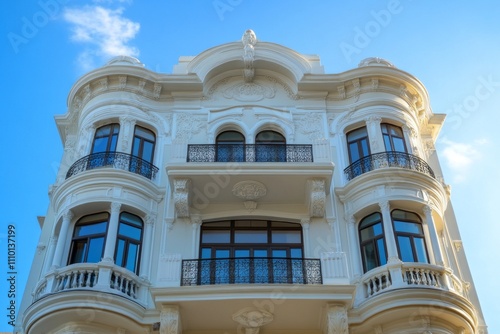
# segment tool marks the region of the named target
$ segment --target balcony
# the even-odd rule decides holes
[[[187,162],[313,162],[313,150],[312,145],[271,144],[192,144],[188,145]]]
[[[389,151],[387,152],[382,152],[369,155],[358,160],[344,169],[344,174],[346,175],[347,181],[349,181],[363,174],[374,170],[393,167],[416,171],[427,175],[435,179],[435,174],[429,165],[423,160],[416,156],[403,152]]]
[[[110,168],[119,169],[132,172],[140,175],[152,180],[154,179],[158,171],[158,167],[136,156],[120,152],[100,152],[98,153],[94,153],[81,158],[74,163],[69,169],[66,175],[66,179],[70,177],[78,174],[84,171],[99,168]]]
[[[204,259],[182,260],[182,273],[181,286],[204,285],[231,284],[322,284],[321,264],[319,259],[285,258],[223,258],[219,259]]]
[[[48,273],[45,278],[40,281],[34,291],[34,302],[49,295],[54,295],[66,292],[75,291],[86,291],[98,293],[111,293],[142,304],[146,302],[145,295],[147,291],[147,286],[133,273],[121,267],[111,264],[102,262],[100,263],[79,263],[56,269]]]

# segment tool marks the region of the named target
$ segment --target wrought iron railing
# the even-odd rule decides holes
[[[190,144],[188,147],[187,162],[313,162],[313,154],[312,145],[288,144]]]
[[[289,258],[216,258],[212,259],[195,259],[182,261],[182,271],[181,286],[204,285],[229,284],[322,284],[321,264],[319,259]]]
[[[100,152],[98,153],[94,153],[81,158],[74,163],[69,169],[66,175],[66,178],[73,176],[87,170],[98,168],[107,167],[129,171],[145,177],[151,180],[154,179],[159,169],[149,162],[136,156],[130,154],[119,152]]]
[[[369,155],[358,160],[344,169],[344,172],[348,181],[367,172],[378,169],[390,167],[397,167],[417,171],[428,175],[435,178],[435,174],[429,165],[425,161],[418,157],[404,152],[389,151],[387,152],[382,152]]]

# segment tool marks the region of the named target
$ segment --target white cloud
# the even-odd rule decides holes
[[[452,141],[445,138],[439,141],[445,146],[441,154],[445,160],[445,163],[452,173],[453,181],[455,183],[460,183],[466,181],[470,171],[473,166],[478,163],[482,156],[479,147],[488,143],[488,140],[484,139],[485,138],[478,139],[471,143],[461,143]]]
[[[87,6],[80,8],[65,9],[63,16],[66,21],[73,25],[72,30],[72,40],[82,43],[87,44],[88,48],[79,57],[80,65],[87,70],[89,65],[94,63],[94,57],[97,56],[106,60],[112,57],[120,55],[138,56],[139,52],[137,48],[133,47],[128,44],[132,39],[134,39],[140,28],[140,24],[132,21],[122,16],[123,8],[115,9],[110,9],[99,6]]]

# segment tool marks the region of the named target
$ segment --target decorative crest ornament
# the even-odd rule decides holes
[[[257,39],[255,34],[251,29],[247,29],[243,35],[241,40],[244,46],[244,53],[243,57],[244,63],[244,82],[252,82],[254,77],[254,71],[253,64],[255,52],[254,47],[257,42]]]

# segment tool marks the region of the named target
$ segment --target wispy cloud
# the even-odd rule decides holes
[[[483,157],[479,148],[489,142],[483,138],[475,140],[471,143],[461,143],[452,141],[445,138],[439,141],[445,146],[442,151],[442,155],[448,168],[452,171],[453,183],[460,183],[466,181],[472,168]]]
[[[72,40],[86,45],[86,49],[80,55],[78,60],[81,67],[87,70],[94,65],[96,58],[106,59],[120,55],[139,56],[139,50],[128,43],[134,39],[140,28],[140,24],[132,21],[123,16],[123,8],[111,9],[96,5],[94,6],[86,6],[79,8],[67,8],[63,14],[64,20],[72,25]]]

